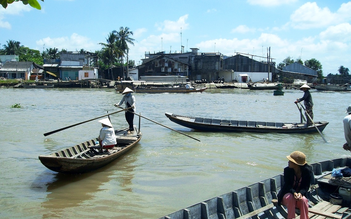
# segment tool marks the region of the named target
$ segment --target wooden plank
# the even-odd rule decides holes
[[[316,215],[320,215],[332,218],[341,219],[342,217],[342,215],[339,215],[328,212],[321,212],[321,211],[316,209],[310,208],[309,211],[310,212]]]
[[[243,215],[236,219],[244,219],[252,217],[259,214],[260,213],[270,209],[274,207],[273,203],[270,204],[263,207],[253,211],[247,214]]]

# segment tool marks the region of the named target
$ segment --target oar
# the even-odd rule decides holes
[[[154,123],[169,129],[178,133],[184,135],[197,141],[201,142],[200,140],[184,133],[171,128],[167,126],[157,122],[144,116],[140,115],[136,113],[132,112],[134,114],[140,117],[150,121]],[[115,106],[121,108],[123,107]]]
[[[130,108],[126,108],[126,109],[121,110],[111,113],[101,116],[91,119],[81,122],[68,126],[55,130],[50,132],[44,133],[44,136],[47,136],[53,134],[57,132],[62,131],[69,128],[79,125],[95,120],[101,118],[114,114],[124,111],[128,110]]]
[[[297,107],[300,113],[300,121],[302,124],[305,120],[306,122],[306,118],[303,116],[302,111],[298,104],[296,104]]]
[[[313,120],[307,112],[303,105],[301,103],[297,103],[297,104],[301,104],[300,105],[305,112],[308,117],[312,122],[314,126],[317,130],[325,142],[327,143],[327,142],[320,130],[319,130]]]

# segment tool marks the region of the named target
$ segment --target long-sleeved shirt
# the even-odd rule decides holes
[[[303,97],[298,99],[298,102],[304,101],[304,105],[307,107],[313,107],[313,102],[312,97],[309,91],[310,90],[306,90],[305,92],[304,90],[304,94]]]
[[[113,145],[117,144],[116,137],[114,130],[114,128],[105,126],[106,127],[101,128],[100,132],[99,139],[102,143],[103,146],[108,145]]]
[[[130,94],[131,95],[124,95],[120,102],[119,101],[118,106],[121,106],[124,102],[125,104],[125,108],[128,108],[128,104],[127,103],[129,103],[129,105],[134,109],[132,110],[136,111],[135,101],[135,97],[134,96]]]
[[[351,114],[350,114],[345,117],[344,117],[343,121],[344,129],[344,133],[347,144],[351,147]]]

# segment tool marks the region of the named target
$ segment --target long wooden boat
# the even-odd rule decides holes
[[[326,85],[320,84],[322,85],[316,85],[315,88],[319,91],[351,91],[351,86],[349,84],[339,85],[332,84],[330,85]]]
[[[273,90],[278,88],[278,83],[248,83],[248,88],[251,90]]]
[[[92,171],[106,165],[114,160],[115,160],[134,148],[141,139],[142,135],[140,131],[135,128],[134,134],[128,134],[127,129],[115,131],[117,140],[117,145],[113,148],[108,150],[108,152],[99,152],[98,148],[97,138],[89,140],[80,144],[67,148],[58,151],[48,155],[40,155],[39,159],[42,163],[45,166],[51,170],[58,172],[69,173],[82,173]]]
[[[159,219],[191,219],[214,218],[225,219],[268,218],[287,218],[287,210],[285,206],[273,204],[272,200],[277,199],[277,195],[284,181],[283,173],[270,178],[207,200],[195,204],[162,217]],[[309,218],[351,218],[351,211],[349,207],[351,203],[351,186],[350,177],[335,178],[332,174],[333,170],[342,171],[350,168],[351,164],[351,158],[340,158],[338,159],[328,160],[312,164],[314,175],[310,189],[306,196],[309,200]],[[297,219],[299,213],[297,210]]]
[[[184,87],[150,87],[152,86],[144,87],[140,87],[138,86],[133,90],[137,93],[186,93],[201,92],[205,91],[207,89],[206,87],[200,88],[188,89]]]
[[[246,132],[269,133],[313,133],[318,132],[317,127],[321,133],[329,122],[324,121],[322,122],[315,122],[316,127],[314,126],[309,126],[307,127],[305,123],[294,123],[272,122],[249,121],[237,120],[232,120],[218,119],[197,117],[183,116],[165,112],[165,115],[172,121],[180,125],[196,130],[200,131],[217,132]]]

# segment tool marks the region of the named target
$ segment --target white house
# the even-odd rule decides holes
[[[92,69],[94,70],[79,70],[78,75],[78,80],[94,79],[97,79],[98,77],[98,70],[96,69]]]

